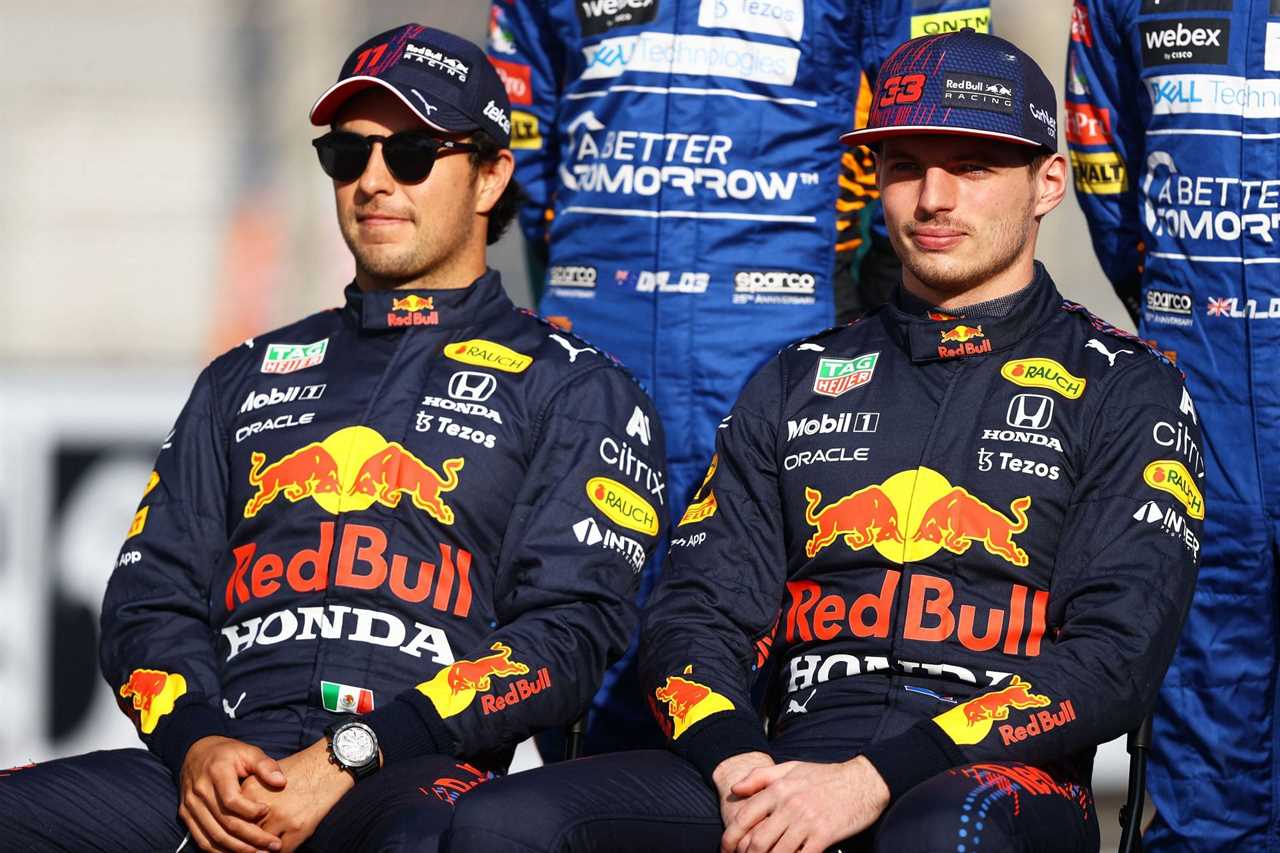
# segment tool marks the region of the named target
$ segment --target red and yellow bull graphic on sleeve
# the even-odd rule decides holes
[[[730,699],[706,686],[683,676],[692,674],[693,668],[691,664],[685,667],[682,675],[668,676],[664,685],[655,689],[654,695],[659,702],[664,702],[673,725],[672,738],[677,739],[691,726],[715,713],[734,710],[735,706]]]
[[[330,513],[365,510],[376,502],[394,509],[407,494],[414,505],[442,524],[451,525],[455,519],[453,509],[444,502],[441,495],[456,488],[459,482],[458,473],[464,466],[464,458],[448,458],[441,464],[442,474],[426,464],[397,442],[388,442],[376,431],[366,426],[352,426],[336,431],[320,442],[313,442],[269,464],[265,454],[256,451],[251,454],[250,484],[257,490],[245,505],[244,518],[252,518],[280,496],[295,503],[309,497]]]
[[[1046,708],[1052,703],[1049,696],[1033,692],[1033,685],[1015,674],[1005,687],[976,697],[934,717],[934,721],[957,745],[976,745],[988,737],[994,724],[1010,720],[1010,709],[1033,711],[1040,708]],[[1072,721],[1076,718],[1074,708],[1069,699],[1061,702],[1056,712],[1044,711],[1028,714],[1028,724],[1018,726],[1008,724],[999,726],[998,730],[1005,746],[1041,734]]]
[[[151,669],[134,669],[128,681],[119,688],[119,696],[125,700],[132,699],[132,713],[142,733],[149,734],[154,731],[161,717],[171,712],[178,698],[187,692],[186,679],[180,674]]]
[[[430,700],[441,718],[452,717],[466,710],[480,693],[482,711],[486,716],[523,701],[551,686],[551,674],[547,667],[540,668],[535,679],[518,679],[508,684],[505,692],[499,695],[493,694],[496,678],[525,675],[531,672],[527,664],[511,659],[512,648],[501,642],[494,642],[490,648],[493,653],[473,660],[459,660],[442,669],[430,680],[417,685],[416,689]]]
[[[806,487],[806,522],[816,530],[806,543],[806,555],[811,558],[840,538],[852,551],[874,546],[881,556],[898,564],[924,560],[942,548],[961,556],[976,542],[993,555],[1022,568],[1029,564],[1028,554],[1013,539],[1028,528],[1029,495],[1014,500],[1010,506],[1011,518],[962,487],[952,485],[943,475],[925,466],[891,475],[885,482],[859,489],[820,508],[823,496],[817,489]]]

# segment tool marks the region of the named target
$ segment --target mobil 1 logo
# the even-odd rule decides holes
[[[604,33],[618,27],[652,23],[658,10],[659,0],[575,0],[574,4],[584,36],[592,36]]]
[[[1174,64],[1208,64],[1221,65],[1227,63],[1231,22],[1229,18],[1194,18],[1170,20],[1165,19],[1142,21],[1140,27],[1143,67]]]

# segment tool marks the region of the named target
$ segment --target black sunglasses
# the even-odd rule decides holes
[[[475,144],[443,140],[420,131],[404,131],[388,135],[362,135],[347,131],[332,131],[313,140],[323,170],[330,178],[345,182],[354,181],[363,174],[372,152],[374,142],[381,143],[383,159],[392,175],[401,183],[417,184],[429,176],[436,158],[443,153],[473,152],[479,149]]]

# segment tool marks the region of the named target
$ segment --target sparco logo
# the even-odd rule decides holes
[[[944,88],[943,101],[946,106],[960,108],[969,108],[1000,112],[1011,115],[1013,110],[1013,96],[1012,81],[973,74],[947,74],[944,78]]]
[[[1195,19],[1190,27],[1182,21],[1168,21],[1146,22],[1140,24],[1143,66],[1171,64],[1225,64],[1228,58],[1230,19]]]
[[[798,294],[811,295],[815,292],[816,282],[815,277],[809,273],[776,270],[774,271],[738,271],[734,277],[735,291],[741,293]]]
[[[503,110],[495,104],[494,100],[489,100],[483,111],[483,114],[502,128],[505,132],[509,134],[511,129],[510,120]]]
[[[1146,294],[1146,306],[1149,311],[1185,315],[1190,315],[1192,311],[1192,299],[1189,294],[1155,289],[1149,289]]]
[[[549,285],[555,287],[595,288],[597,279],[597,271],[595,267],[589,266],[563,265],[551,266],[549,273]]]
[[[634,25],[653,22],[658,6],[658,0],[577,0],[576,9],[584,36],[598,35],[616,27]]]

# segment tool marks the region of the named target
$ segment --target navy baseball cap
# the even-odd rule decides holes
[[[1057,152],[1057,97],[1053,86],[1035,61],[1009,41],[968,28],[957,32],[916,38],[899,45],[882,67],[877,79],[867,127],[844,133],[839,139],[847,145],[872,144],[889,137],[927,133],[967,135],[1007,141]]]
[[[447,32],[418,24],[406,24],[366,40],[352,52],[343,65],[336,83],[317,100],[309,115],[312,125],[328,125],[347,99],[371,87],[380,86],[395,95],[427,125],[446,134],[484,130],[504,148],[510,145],[510,107],[506,88],[481,49],[470,42]]]

